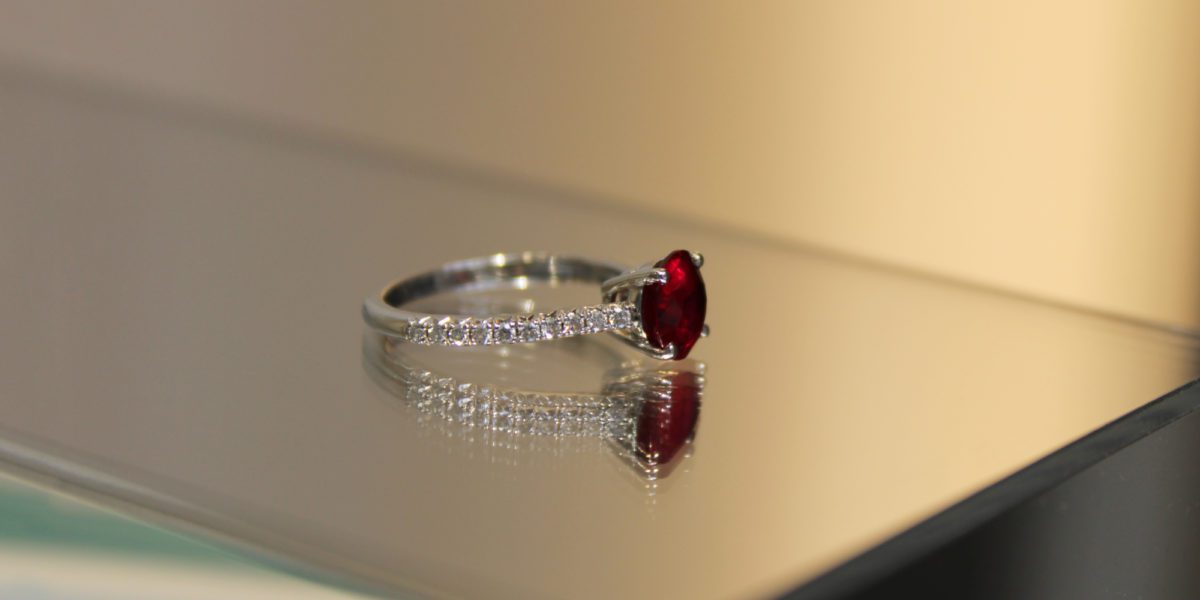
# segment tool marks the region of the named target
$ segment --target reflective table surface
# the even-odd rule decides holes
[[[614,210],[580,194],[190,109],[15,72],[0,71],[0,278],[0,457],[7,472],[252,549],[384,594],[551,598],[722,598],[776,594],[800,585],[1055,449],[1196,377],[1196,339],[1161,328],[989,291],[663,217]],[[687,364],[649,363],[604,340],[470,351],[390,346],[365,333],[360,301],[389,280],[454,260],[501,251],[548,250],[635,264],[657,259],[677,247],[704,253],[711,336],[698,342]],[[556,415],[542,430],[485,426],[439,405],[436,390],[413,390],[420,378],[508,390],[523,398],[606,398],[621,375],[664,368],[699,376],[703,388],[695,434],[666,469],[648,470],[636,457],[636,431],[622,439],[578,419],[566,430]],[[569,287],[429,299],[467,311],[597,302],[598,290]]]

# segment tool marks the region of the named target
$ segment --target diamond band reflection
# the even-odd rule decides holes
[[[625,362],[605,374],[598,393],[536,392],[498,385],[467,382],[419,365],[387,337],[370,336],[365,342],[366,364],[380,382],[408,406],[416,410],[425,422],[482,434],[539,440],[538,447],[566,438],[591,438],[606,441],[643,478],[653,480],[668,475],[675,467],[694,439],[705,380],[703,364],[687,361],[665,368],[638,360]],[[598,343],[578,340],[575,345]]]

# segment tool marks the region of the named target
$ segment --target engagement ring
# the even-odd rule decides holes
[[[598,333],[612,333],[656,359],[683,360],[700,337],[706,336],[706,290],[700,271],[704,258],[698,253],[678,249],[655,263],[632,269],[599,261],[539,253],[498,254],[447,264],[436,270],[394,282],[364,301],[363,317],[371,327],[391,337],[415,344],[445,346],[484,346],[535,342]],[[423,313],[402,308],[413,301],[443,292],[500,289],[526,289],[536,284],[555,285],[567,282],[599,284],[602,303],[547,312],[491,315],[459,315]]]

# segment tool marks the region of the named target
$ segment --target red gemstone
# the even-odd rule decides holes
[[[671,461],[690,439],[697,423],[699,411],[700,386],[694,373],[672,373],[667,391],[668,399],[649,398],[643,403],[638,419],[636,433],[636,448],[639,459],[647,465],[663,465]]]
[[[659,349],[664,349],[670,344],[674,344],[676,360],[685,358],[701,334],[705,322],[706,304],[706,290],[698,268],[693,263],[690,251],[676,250],[654,266],[665,269],[668,275],[667,282],[646,285],[642,290],[641,311],[642,326],[650,342]]]

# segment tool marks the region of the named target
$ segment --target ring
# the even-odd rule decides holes
[[[632,269],[604,262],[533,252],[494,255],[450,263],[439,269],[394,282],[364,301],[363,316],[369,326],[389,336],[415,344],[459,347],[526,343],[608,332],[657,359],[680,360],[687,356],[698,339],[707,335],[705,286],[700,273],[704,258],[696,252],[676,250],[657,262]],[[502,289],[525,289],[534,284],[557,285],[567,281],[600,284],[602,304],[544,312],[496,315],[464,315],[432,314],[403,309],[404,304],[442,292]]]

